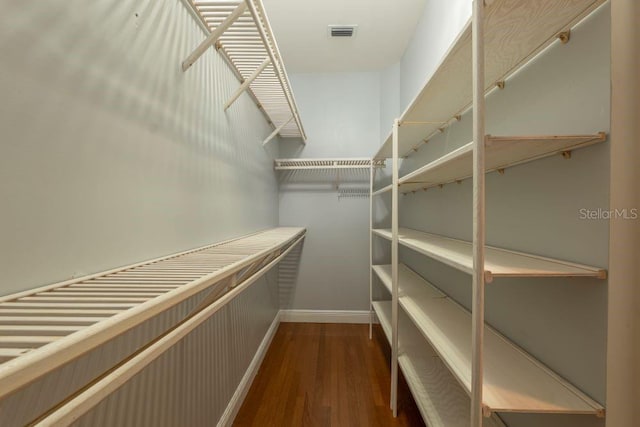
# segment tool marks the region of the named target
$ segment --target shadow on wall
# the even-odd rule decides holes
[[[279,268],[278,287],[279,291],[280,309],[291,309],[294,298],[296,285],[298,281],[302,252],[305,241],[301,241],[280,263]]]

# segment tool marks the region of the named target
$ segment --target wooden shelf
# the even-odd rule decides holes
[[[470,401],[469,397],[431,347],[423,338],[407,316],[402,311],[399,316],[399,332],[400,348],[398,362],[417,405],[426,424],[431,427],[468,427],[470,423]],[[374,309],[387,338],[390,343],[391,331],[391,311],[392,307],[390,301],[378,301],[373,303]],[[505,427],[496,415],[484,420],[484,427]]]
[[[550,370],[489,326],[485,326],[485,359],[483,405],[490,412],[563,413],[572,414],[589,414],[604,416],[604,408]],[[399,272],[399,304],[459,382],[469,393],[471,389],[471,314],[407,267],[401,265]],[[381,280],[390,281],[391,266],[377,266],[376,272],[383,272]]]
[[[574,0],[570,2],[561,2],[554,0],[494,0],[487,2],[485,13],[485,87],[488,91],[495,87],[496,83],[505,79],[555,40],[559,33],[569,29],[605,0]],[[441,128],[470,107],[472,99],[472,85],[471,22],[469,22],[452,45],[436,70],[402,115],[400,119],[399,146],[399,156],[405,156],[421,145],[425,139],[430,137]],[[376,159],[391,157],[391,135],[389,135],[375,156]]]
[[[589,277],[601,279],[606,279],[606,270],[600,268],[582,265],[494,247],[486,246],[485,257],[485,280],[488,284],[496,277]],[[402,245],[469,274],[473,274],[472,243],[406,228],[399,228],[399,243]],[[391,241],[392,236],[391,231],[387,229],[373,229],[373,233]]]
[[[606,141],[606,132],[591,135],[539,136],[504,137],[487,136],[485,147],[485,171],[489,172],[503,169],[557,154],[564,153],[601,142]],[[431,162],[399,179],[399,184],[402,192],[406,193],[412,191],[421,190],[466,179],[472,177],[473,141]],[[374,195],[392,190],[392,184],[373,193]]]

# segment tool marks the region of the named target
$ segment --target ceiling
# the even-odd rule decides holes
[[[365,71],[378,70],[399,61],[414,31],[423,9],[426,0],[262,0],[275,35],[287,71],[291,73],[312,72]],[[327,27],[335,24],[340,25],[356,24],[358,28],[354,38],[329,38]]]

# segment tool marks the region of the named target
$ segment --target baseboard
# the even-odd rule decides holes
[[[359,323],[357,324],[369,323],[370,316],[370,312],[365,310],[360,311],[354,310],[280,310],[280,322],[287,322],[314,323]]]
[[[224,427],[231,426],[241,406],[261,365],[265,355],[278,328],[280,321],[281,313],[278,312],[264,337],[242,379],[217,425],[219,427]]]

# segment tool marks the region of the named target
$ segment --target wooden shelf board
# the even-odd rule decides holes
[[[426,424],[432,427],[468,427],[470,423],[470,400],[467,394],[448,370],[431,347],[427,344],[405,313],[399,312],[399,336],[400,346],[398,362],[417,405]],[[390,301],[378,301],[373,303],[375,312],[390,343],[391,331],[391,311],[392,307]],[[504,427],[503,423],[495,415],[484,420],[484,427]]]
[[[538,136],[506,137],[496,137],[488,136],[486,143],[485,156],[485,171],[489,172],[503,169],[557,154],[585,147],[606,140],[606,133],[601,133],[592,135]],[[472,174],[473,156],[473,141],[463,146],[401,178],[399,182],[402,192],[407,192],[425,189],[470,178]]]
[[[602,279],[606,278],[606,270],[595,267],[587,266],[494,247],[486,246],[485,257],[485,280],[489,283],[496,277],[589,277]],[[472,245],[470,242],[450,238],[406,228],[399,228],[399,240],[400,244],[469,274],[473,273]],[[389,240],[391,239],[391,231],[387,229],[373,229],[374,233]]]
[[[561,378],[489,326],[485,326],[485,336],[484,407],[493,412],[559,413],[604,415],[604,408]],[[469,312],[449,298],[439,297],[440,291],[405,266],[399,273],[399,304],[459,382],[469,393],[471,381],[471,316]],[[391,266],[381,266],[380,270],[386,270],[389,275]]]
[[[373,192],[372,191],[372,196],[375,196],[383,194],[392,190],[393,186],[393,184],[390,184],[377,190]]]
[[[391,323],[391,301],[373,301],[372,304],[375,313],[389,343],[391,343],[392,332]]]
[[[485,12],[485,87],[487,91],[495,87],[496,83],[506,78],[553,42],[561,31],[569,29],[597,7],[605,0],[574,0],[561,2],[556,0],[493,0],[487,4]],[[469,21],[447,52],[432,76],[428,80],[400,118],[399,147],[399,154],[404,157],[440,128],[470,107],[472,99],[472,85],[471,72],[472,66],[471,43],[472,39],[471,22]],[[391,135],[389,135],[373,158],[382,159],[391,157]]]

